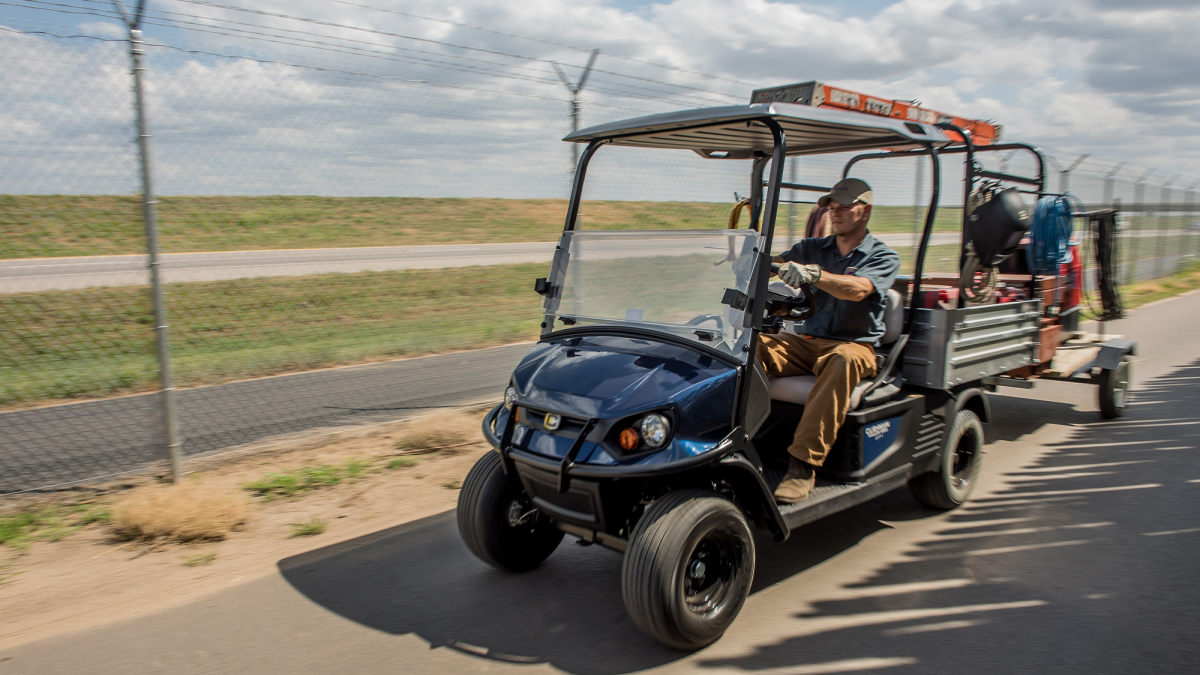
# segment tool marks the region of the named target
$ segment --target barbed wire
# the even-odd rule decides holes
[[[448,20],[356,3],[345,0],[333,0],[339,4],[347,5],[436,22],[488,33],[536,42],[552,46],[586,52],[593,51],[588,48],[551,41],[546,39],[520,35]],[[605,52],[605,56],[626,61],[721,81],[748,87],[755,87],[751,83],[674,66],[666,65],[613,53]]]
[[[492,89],[436,82],[428,80],[376,74],[330,67],[296,63],[243,55],[233,55],[172,45],[158,42],[146,42],[146,47],[167,49],[183,53],[205,55],[223,59],[252,61],[258,63],[279,65],[302,69],[365,77],[380,80],[388,80],[411,84],[417,84],[476,92],[561,103],[563,99],[497,89]],[[65,39],[84,39],[114,43],[124,43],[129,41],[125,38],[106,37],[87,34],[61,34],[48,31],[26,30],[0,25],[0,31],[25,35],[41,35],[49,37]],[[590,106],[619,110],[624,108],[600,103],[589,103]]]
[[[510,58],[534,61],[550,64],[556,62],[548,59],[520,54],[458,44],[449,42],[354,26],[294,15],[245,8],[202,0],[174,0],[179,2],[249,13],[277,18],[281,18],[348,30],[352,30],[439,45],[466,50],[476,51]],[[723,96],[733,99],[741,99],[736,95],[630,75],[594,68],[592,72],[633,79],[663,85]]]
[[[169,19],[171,24],[144,18],[142,24],[178,28],[194,32],[211,34],[362,57],[439,68],[473,74],[480,74],[555,86],[559,84],[557,79],[524,75],[498,70],[417,57],[409,57],[357,47],[333,44],[234,28],[210,27],[194,22]],[[655,101],[666,99],[691,100],[710,105],[714,100],[677,92],[659,92],[636,85],[599,80],[609,85],[625,89],[591,86],[592,91],[621,97]],[[56,13],[94,16],[112,19],[120,19],[115,11],[99,9],[95,10],[41,0],[26,0],[25,5],[0,0],[0,5],[30,7]],[[401,47],[392,47],[398,50],[473,61],[501,67],[537,71],[528,67],[497,63]],[[270,30],[285,31],[364,44],[373,44],[368,42],[308,32],[262,27]],[[732,95],[715,92],[706,92],[732,98]],[[629,89],[637,89],[654,95],[633,92]],[[548,64],[554,62],[528,57]],[[82,0],[102,4],[97,0]],[[183,29],[180,23],[190,25]],[[161,10],[160,14],[171,14]]]

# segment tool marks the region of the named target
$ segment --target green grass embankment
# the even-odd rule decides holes
[[[251,279],[166,285],[175,381],[183,387],[341,365],[485,347],[534,338],[538,331],[540,297],[532,291],[532,279],[545,274],[545,264],[474,267],[467,273],[430,270]],[[0,322],[7,326],[0,334],[0,407],[89,398],[153,390],[157,385],[154,336],[148,295],[144,288],[112,288],[0,296]]]
[[[533,279],[546,274],[546,264],[519,264],[449,270],[419,270],[167,284],[166,289],[175,383],[185,387],[336,366],[495,346],[537,337],[541,297],[531,291]],[[4,295],[0,299],[0,408],[151,391],[158,385],[153,323],[148,293],[141,286]],[[712,298],[695,296],[703,289],[719,300],[717,286],[698,288],[695,275],[657,276],[653,286],[629,291],[629,299],[646,307],[677,305],[680,311],[709,312]],[[647,270],[660,269],[651,258],[616,262],[595,273],[621,279],[642,278]],[[934,272],[953,268],[957,246],[931,247],[927,269]],[[613,285],[599,277],[588,282],[592,289]],[[907,272],[912,259],[906,247],[900,251]],[[696,269],[713,270],[706,257]]]
[[[511,242],[556,240],[561,231],[567,203],[560,199],[341,198],[276,196],[258,197],[213,197],[161,197],[159,203],[160,247],[163,252],[179,252]],[[0,259],[145,253],[145,245],[138,198],[123,196],[0,195]],[[589,201],[582,207],[581,222],[584,229],[712,229],[725,227],[732,207],[731,203]],[[877,206],[871,222],[874,232],[912,232],[913,208]],[[939,209],[938,231],[957,231],[958,209]],[[796,227],[802,231],[809,207],[799,206]],[[786,207],[780,213],[780,237],[786,234]]]

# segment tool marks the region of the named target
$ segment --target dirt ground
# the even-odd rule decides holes
[[[269,455],[227,456],[222,463],[190,473],[186,479],[210,489],[241,495],[247,500],[247,521],[223,540],[188,544],[119,541],[111,524],[93,523],[58,541],[33,541],[25,551],[0,545],[0,647],[6,648],[93,625],[123,620],[185,603],[253,577],[275,573],[277,561],[455,508],[462,480],[479,456],[490,449],[477,429],[486,407],[469,411],[453,413],[459,426],[475,425],[466,442],[432,450],[397,444],[411,438],[430,439],[427,417],[422,430],[413,422],[335,435],[275,450]],[[349,461],[366,462],[370,467],[358,477],[288,497],[263,500],[242,487],[269,474],[322,465],[342,465]],[[323,521],[325,530],[313,536],[294,536],[293,523]],[[124,493],[120,490],[96,498],[101,506],[120,502]]]

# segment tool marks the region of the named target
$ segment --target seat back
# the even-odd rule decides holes
[[[889,289],[885,297],[883,321],[886,329],[880,340],[880,345],[890,345],[898,339],[903,329],[904,317],[903,297],[895,289]]]

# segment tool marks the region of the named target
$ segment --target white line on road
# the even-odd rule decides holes
[[[1176,530],[1163,531],[1143,533],[1146,536],[1160,536],[1180,534],[1200,532],[1200,527],[1192,528]]]

